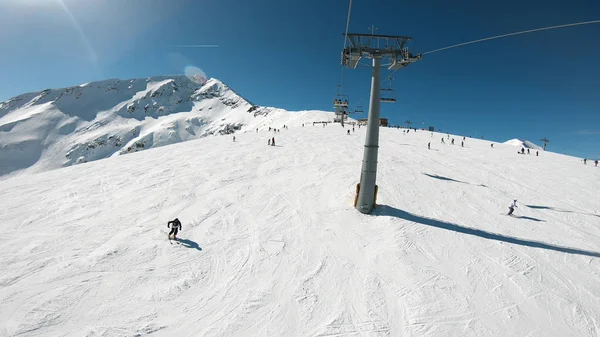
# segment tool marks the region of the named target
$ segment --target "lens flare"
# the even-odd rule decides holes
[[[195,66],[186,66],[184,72],[187,77],[192,81],[199,84],[204,85],[207,81],[207,77],[205,73],[199,68]]]

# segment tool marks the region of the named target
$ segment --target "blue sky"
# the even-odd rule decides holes
[[[337,93],[341,70],[340,59],[348,5],[346,0],[292,1],[270,0],[241,1],[237,0],[204,1],[162,0],[2,0],[0,4],[0,101],[22,93],[74,85],[107,78],[132,78],[181,73],[188,64],[200,67],[210,76],[222,80],[254,103],[296,110],[312,109],[332,110],[331,101]],[[527,139],[537,143],[544,137],[550,139],[549,150],[584,157],[600,157],[600,42],[600,24],[521,35],[480,43],[427,55],[419,62],[397,73],[394,82],[398,104],[382,104],[382,116],[397,124],[409,119],[416,125],[432,126],[450,132],[500,141],[516,138]],[[365,33],[372,23],[380,34],[412,36],[409,48],[417,53],[471,40],[517,31],[555,25],[600,19],[600,2],[596,0],[506,0],[422,1],[354,0],[349,31]],[[344,93],[349,95],[351,104],[361,101],[366,110],[368,106],[370,69],[344,70]],[[218,48],[173,48],[182,44],[218,44]]]

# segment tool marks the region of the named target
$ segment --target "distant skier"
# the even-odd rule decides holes
[[[275,141],[274,136],[271,141],[271,145],[274,146],[275,146]]]
[[[428,148],[430,151],[430,141],[428,144]]]
[[[441,143],[444,144],[445,144],[443,136],[441,139]]]
[[[233,136],[233,142],[235,142],[236,138],[237,137]]]
[[[491,147],[492,149],[494,144],[492,142]]]
[[[598,160],[595,160],[595,167],[599,166],[598,165]]]
[[[258,133],[258,128],[256,128],[256,132]]]
[[[525,151],[523,147],[521,150],[521,154],[524,154]]]
[[[527,152],[527,154],[530,154],[530,149],[528,147]]]
[[[171,235],[173,235],[173,239],[177,241],[176,236],[178,232],[178,231],[182,229],[182,225],[178,218],[176,218],[173,220],[168,222],[167,227],[170,228],[171,228],[171,230],[168,235],[168,239],[171,240]]]
[[[461,147],[464,147],[464,141],[461,141]]]
[[[350,130],[348,128],[347,133],[347,135],[350,135]]]
[[[271,145],[271,139],[268,139],[268,145]]]
[[[539,151],[536,151],[536,156],[539,156]]]
[[[352,132],[355,132],[355,129],[353,125],[352,130]]]
[[[454,145],[454,138],[452,138],[451,143],[451,145]]]
[[[585,157],[583,160],[584,165],[586,165],[587,160]]]
[[[514,211],[514,208],[517,208],[517,204],[516,206],[517,200],[515,199],[511,205],[509,207],[509,213],[506,215],[512,215]]]

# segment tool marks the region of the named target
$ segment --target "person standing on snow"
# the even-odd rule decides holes
[[[271,141],[271,146],[275,146],[275,141],[274,136]]]
[[[508,215],[512,215],[513,211],[514,213],[514,208],[517,208],[516,202],[518,201],[515,199],[511,205],[509,207],[509,211]]]
[[[428,144],[428,149],[430,149],[430,141]]]
[[[586,165],[587,160],[585,157],[583,161],[584,165]]]
[[[176,240],[176,236],[178,232],[178,231],[182,229],[182,225],[178,218],[176,218],[173,220],[168,222],[167,227],[169,228],[170,226],[171,230],[168,235],[168,239],[171,240],[171,234],[173,235],[173,239]]]

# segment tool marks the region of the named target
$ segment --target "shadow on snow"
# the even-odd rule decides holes
[[[547,206],[527,205],[526,206],[533,209],[550,210],[567,213],[575,213],[584,215],[588,215],[593,216],[600,217],[600,215],[589,213],[583,213],[566,210],[561,209],[553,207]]]
[[[528,220],[540,222],[545,222],[547,221],[536,218],[524,216],[515,216],[516,218]]]
[[[445,181],[450,181],[460,183],[469,184],[466,182],[460,181],[450,178],[442,176],[429,174],[427,173],[423,173],[423,174],[432,178],[433,178]]]
[[[175,240],[177,241],[182,245],[187,248],[198,249],[196,250],[202,251],[202,248],[195,242],[191,240],[178,238]]]
[[[553,245],[541,242],[517,238],[489,232],[477,229],[466,227],[451,223],[429,218],[423,217],[398,209],[384,205],[379,205],[374,209],[372,214],[378,216],[388,216],[395,217],[418,223],[425,225],[453,231],[469,235],[477,236],[482,238],[510,243],[530,247],[551,250],[559,252],[595,257],[600,257],[600,252],[587,251],[578,249]]]

